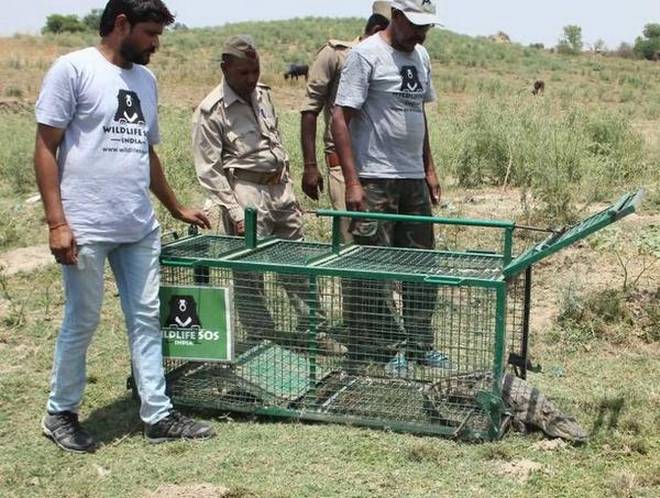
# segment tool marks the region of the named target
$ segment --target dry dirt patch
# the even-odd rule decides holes
[[[567,443],[561,439],[553,439],[549,440],[547,439],[538,442],[531,446],[535,449],[542,451],[556,451],[567,447],[569,443]]]
[[[30,110],[32,108],[30,103],[21,100],[9,99],[0,99],[0,114],[5,113],[17,113]]]
[[[50,252],[48,245],[39,245],[30,247],[16,249],[0,254],[0,269],[5,275],[9,276],[24,272],[32,272],[56,263]]]
[[[144,498],[223,498],[229,496],[229,489],[223,487],[219,487],[208,484],[197,484],[193,485],[163,485],[159,487],[154,491],[145,493]]]
[[[534,472],[540,471],[543,467],[540,463],[525,459],[500,463],[496,471],[497,474],[516,481],[522,484],[526,483]]]

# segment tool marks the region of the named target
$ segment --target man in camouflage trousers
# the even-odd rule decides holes
[[[422,45],[430,28],[438,22],[433,0],[393,0],[392,5],[392,20],[388,28],[364,41],[350,51],[343,69],[333,113],[332,130],[346,183],[346,205],[349,210],[432,216],[432,205],[440,202],[440,191],[429,143],[425,106],[436,98],[432,82],[430,57]],[[347,304],[353,318],[350,330],[353,335],[352,356],[359,360],[366,353],[377,358],[389,355],[390,360],[384,369],[391,375],[402,377],[407,375],[409,359],[430,367],[445,367],[448,359],[434,348],[434,338],[431,323],[436,301],[436,288],[422,284],[404,284],[401,290],[402,319],[397,319],[396,307],[391,291],[376,283],[370,284],[354,282],[351,287],[353,296]],[[358,220],[352,227],[352,234],[357,244],[427,249],[434,249],[433,225],[428,224]]]
[[[373,12],[366,25],[362,36],[352,41],[329,40],[319,52],[311,67],[306,92],[306,100],[301,111],[301,140],[304,164],[304,171],[302,181],[302,190],[310,199],[319,200],[319,193],[324,189],[324,179],[318,167],[316,156],[316,135],[318,115],[323,112],[325,124],[324,139],[325,160],[328,170],[328,191],[332,208],[338,210],[346,210],[344,181],[340,163],[331,134],[331,115],[343,66],[350,49],[361,41],[386,28],[389,24],[389,17],[391,13],[390,2],[374,2]],[[351,238],[348,228],[350,220],[344,219],[341,223],[341,231],[344,242],[349,242]]]

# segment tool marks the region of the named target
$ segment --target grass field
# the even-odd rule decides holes
[[[660,493],[660,264],[660,64],[587,55],[572,57],[435,31],[428,41],[440,101],[429,110],[433,150],[445,193],[440,215],[514,219],[527,223],[558,226],[586,215],[626,191],[645,184],[649,193],[640,213],[537,266],[533,298],[533,356],[545,369],[530,380],[579,421],[592,437],[582,448],[548,445],[540,435],[509,435],[501,442],[477,445],[339,426],[286,423],[207,413],[220,436],[204,444],[178,443],[151,447],[141,438],[137,408],[123,386],[129,366],[124,327],[114,283],[108,275],[103,319],[89,354],[88,385],[82,416],[103,445],[96,454],[82,457],[63,454],[40,435],[39,422],[47,395],[53,346],[62,314],[63,298],[58,269],[52,264],[29,273],[0,274],[0,496],[165,496],[294,497],[338,496],[491,497],[655,497]],[[219,80],[217,57],[223,38],[232,33],[252,32],[262,48],[263,80],[273,87],[294,177],[299,184],[301,165],[298,104],[304,93],[303,82],[284,82],[281,73],[288,62],[308,61],[327,38],[354,38],[362,26],[359,20],[300,20],[230,25],[223,28],[167,33],[152,66],[160,81],[163,142],[159,149],[167,174],[182,199],[197,205],[204,199],[193,174],[189,141],[191,110]],[[95,42],[94,37],[68,36],[0,38],[0,249],[0,256],[10,250],[47,243],[41,206],[24,202],[36,192],[31,166],[34,131],[32,108],[43,75],[56,56]],[[327,228],[309,216],[307,230],[309,239],[328,238]],[[466,233],[446,233],[450,244],[475,244]],[[543,98],[531,96],[531,85],[537,78],[547,82]],[[297,184],[297,195],[307,209],[327,205],[326,197],[318,205],[304,198]],[[165,229],[183,229],[158,210]]]

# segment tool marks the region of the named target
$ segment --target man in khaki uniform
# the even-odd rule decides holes
[[[302,215],[295,197],[289,171],[289,158],[283,147],[269,87],[259,83],[260,69],[259,58],[252,38],[246,34],[228,38],[223,48],[222,63],[223,81],[202,102],[194,113],[192,137],[194,159],[198,179],[210,196],[210,204],[219,205],[222,210],[222,219],[225,233],[241,236],[244,232],[244,208],[253,206],[257,211],[257,232],[259,237],[273,236],[289,240],[303,239]],[[275,325],[267,305],[264,282],[261,274],[234,272],[234,293],[239,319],[247,335],[247,346],[264,338],[274,339]],[[308,287],[305,277],[283,276],[278,279],[285,289],[291,306],[296,314],[296,331],[302,341],[308,339],[303,335],[309,326]],[[316,336],[320,347],[329,354],[343,354],[347,349],[322,332]]]
[[[307,196],[314,200],[319,200],[319,191],[323,191],[323,177],[318,168],[316,157],[316,137],[317,117],[323,110],[325,123],[324,141],[325,147],[325,158],[329,173],[328,188],[332,209],[345,210],[345,190],[343,176],[339,159],[336,153],[330,127],[331,114],[343,66],[350,49],[362,40],[388,27],[391,11],[391,2],[376,1],[373,8],[374,14],[369,18],[363,35],[353,41],[330,40],[319,52],[310,70],[306,101],[301,111],[301,139],[304,162],[304,172],[302,182],[302,189]],[[342,234],[344,241],[352,240],[348,230],[348,220],[342,220]]]
[[[229,38],[223,48],[222,61],[223,81],[201,103],[193,116],[193,151],[198,179],[210,195],[211,200],[222,208],[222,221],[227,234],[242,235],[244,231],[244,207],[254,207],[258,214],[258,235],[263,236],[273,235],[283,239],[298,240],[303,238],[302,217],[294,193],[289,171],[289,157],[283,147],[269,86],[259,83],[260,68],[259,59],[252,38],[245,34]]]
[[[259,83],[260,69],[259,58],[252,38],[246,34],[228,38],[223,48],[222,63],[223,80],[201,103],[194,113],[192,136],[194,160],[198,179],[210,196],[213,202],[221,207],[225,232],[232,235],[242,235],[245,229],[243,208],[252,207],[257,210],[257,232],[260,237],[273,236],[290,240],[303,239],[302,217],[294,193],[289,171],[289,158],[283,147],[269,87]],[[250,340],[258,340],[276,329],[266,303],[263,275],[235,271],[234,278],[236,303],[239,318]],[[290,277],[281,279],[290,301],[298,316],[297,329],[301,333],[307,326],[306,285],[299,279]]]

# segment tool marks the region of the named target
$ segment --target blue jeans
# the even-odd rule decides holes
[[[141,401],[140,417],[145,423],[152,424],[167,416],[173,407],[165,391],[165,380],[162,359],[162,344],[159,315],[159,274],[160,230],[156,229],[140,241],[133,243],[93,243],[79,246],[77,266],[63,266],[63,279],[66,299],[64,319],[56,345],[50,392],[47,408],[49,412],[77,411],[82,400],[86,378],[86,352],[99,323],[104,289],[104,269],[106,258],[110,263],[118,288],[126,324],[134,374]]]

